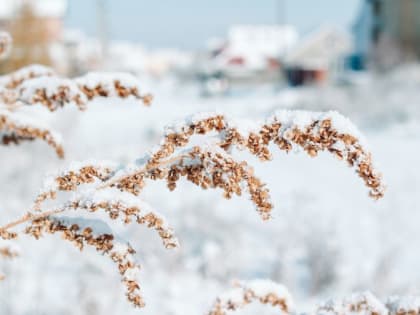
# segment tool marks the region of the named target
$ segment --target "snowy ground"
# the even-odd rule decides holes
[[[326,154],[314,159],[301,155],[286,154],[275,150],[274,161],[262,164],[250,157],[256,171],[269,185],[275,206],[275,219],[262,223],[247,198],[224,200],[220,191],[202,191],[188,183],[183,184],[174,192],[167,191],[163,182],[150,185],[145,191],[145,199],[167,216],[181,241],[181,248],[174,252],[163,249],[155,233],[136,227],[130,228],[127,236],[138,251],[138,257],[143,266],[143,288],[148,308],[134,311],[126,301],[115,267],[106,258],[89,251],[82,255],[70,245],[54,237],[20,242],[22,256],[13,262],[3,261],[0,268],[8,277],[0,286],[0,313],[13,315],[118,314],[138,314],[181,315],[204,314],[218,294],[230,287],[230,283],[236,279],[270,278],[287,286],[297,301],[300,311],[311,309],[314,304],[326,297],[348,295],[353,291],[369,289],[381,297],[397,294],[420,294],[420,265],[418,223],[420,218],[417,194],[420,190],[419,150],[420,140],[420,68],[412,65],[382,78],[368,77],[361,85],[353,86],[289,89],[264,88],[234,97],[200,99],[193,88],[169,80],[162,83],[147,82],[156,98],[152,107],[145,108],[136,104],[94,104],[85,114],[67,108],[51,121],[64,135],[67,156],[65,161],[57,161],[52,151],[44,143],[38,142],[17,147],[0,147],[1,172],[0,207],[3,222],[20,214],[28,207],[39,189],[44,175],[73,160],[96,159],[112,159],[122,163],[133,160],[159,141],[164,125],[188,114],[200,111],[218,110],[240,117],[262,117],[277,108],[301,108],[314,110],[337,109],[352,118],[368,138],[376,163],[383,173],[388,187],[385,199],[375,202],[368,198],[366,189],[356,175],[341,162]]]

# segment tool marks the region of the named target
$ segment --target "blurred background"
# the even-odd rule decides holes
[[[92,251],[81,254],[69,244],[53,237],[19,242],[23,256],[13,261],[0,261],[0,269],[9,277],[0,284],[0,313],[16,315],[117,314],[141,314],[178,315],[204,314],[216,296],[237,279],[268,278],[287,285],[297,302],[299,311],[311,310],[316,303],[326,298],[348,295],[353,291],[372,290],[379,298],[397,294],[420,294],[419,213],[418,193],[420,189],[420,0],[229,0],[130,1],[126,0],[0,0],[0,28],[13,34],[14,45],[10,58],[0,61],[0,72],[4,74],[29,64],[38,63],[53,66],[60,74],[72,77],[91,71],[124,71],[138,76],[155,98],[152,108],[144,108],[134,103],[117,104],[110,101],[96,101],[84,114],[70,107],[52,115],[40,107],[37,112],[64,135],[67,156],[60,162],[43,143],[36,142],[15,147],[0,147],[0,199],[1,223],[18,216],[28,208],[41,185],[43,177],[74,160],[109,159],[124,163],[134,160],[160,141],[164,125],[194,112],[220,110],[237,117],[261,118],[276,109],[338,110],[352,119],[367,137],[379,169],[383,171],[388,188],[385,198],[377,202],[370,200],[360,181],[343,163],[323,154],[317,159],[275,151],[275,160],[264,164],[247,157],[270,187],[275,205],[275,218],[270,222],[261,222],[246,197],[223,200],[220,192],[202,191],[186,182],[170,194],[163,183],[154,183],[145,189],[145,199],[166,215],[180,238],[182,248],[175,252],[164,251],[155,233],[136,227],[119,230],[132,241],[143,267],[143,289],[147,304],[146,310],[134,310],[126,302],[117,272],[112,264]],[[251,308],[243,314],[256,313]]]

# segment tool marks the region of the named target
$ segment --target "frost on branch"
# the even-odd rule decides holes
[[[270,201],[270,197],[267,189],[262,181],[254,175],[253,170],[246,161],[237,161],[228,153],[216,146],[196,146],[182,151],[172,159],[163,162],[158,166],[148,167],[148,161],[144,164],[140,163],[137,167],[126,169],[116,173],[114,177],[111,178],[104,184],[113,186],[123,191],[127,191],[135,195],[139,195],[147,180],[165,180],[170,191],[175,190],[177,181],[183,178],[204,189],[212,188],[214,189],[218,188],[224,190],[224,197],[229,199],[235,194],[241,196],[244,189],[248,192],[259,213],[264,220],[270,218],[270,212],[273,207]]]
[[[64,151],[61,142],[61,138],[58,134],[34,120],[21,114],[19,114],[0,109],[0,136],[3,145],[18,144],[24,141],[31,141],[37,139],[43,140],[54,149],[58,157],[63,158],[64,156]]]
[[[85,193],[80,196],[76,195],[72,200],[64,205],[63,209],[68,210],[83,210],[91,212],[95,212],[99,210],[104,210],[109,216],[113,220],[121,219],[124,224],[129,224],[133,221],[140,225],[143,224],[150,228],[155,229],[161,238],[165,248],[174,248],[178,247],[178,241],[174,235],[172,230],[169,226],[164,217],[153,209],[146,203],[131,195],[122,193],[113,189],[106,189],[89,193]]]
[[[1,93],[4,102],[8,104],[20,103],[24,105],[41,105],[46,107],[51,111],[55,111],[67,105],[72,105],[76,106],[81,110],[86,109],[88,102],[98,97],[117,98],[125,99],[130,97],[140,101],[146,105],[150,105],[152,98],[150,94],[141,95],[140,90],[140,85],[136,77],[128,74],[112,73],[88,73],[87,75],[73,79],[64,78],[56,76],[45,69],[32,66],[31,68],[19,70],[17,74],[13,74],[8,78],[4,78],[3,81],[9,82]]]
[[[320,304],[314,311],[307,313],[314,315],[416,315],[420,314],[420,297],[411,296],[401,297],[390,297],[385,304],[380,301],[371,292],[363,292],[361,293],[356,293],[344,299],[329,300]],[[236,285],[236,287],[218,297],[211,310],[207,315],[226,315],[243,308],[252,303],[258,303],[270,305],[279,308],[278,314],[287,313],[291,313],[293,306],[292,298],[285,287],[268,280],[255,280],[250,282]]]
[[[41,105],[53,112],[67,105],[73,105],[82,110],[86,109],[88,104],[95,99],[100,98],[134,99],[145,105],[150,105],[153,96],[142,91],[142,87],[137,78],[133,75],[121,73],[89,73],[78,78],[71,79],[58,76],[53,69],[40,65],[31,65],[0,77],[0,135],[2,139],[2,144],[19,143],[26,140],[42,139],[55,149],[59,157],[63,157],[64,153],[63,149],[57,140],[57,136],[47,129],[38,127],[39,123],[33,121],[29,122],[22,114],[20,110],[23,106]],[[6,54],[11,44],[11,37],[6,33],[0,31],[0,58]]]
[[[33,64],[35,65],[30,65],[22,68],[11,73],[0,77],[0,84],[2,88],[6,88],[11,90],[15,89],[19,86],[25,81],[41,77],[50,77],[56,75],[55,71],[51,68],[43,65]]]
[[[58,219],[56,215],[68,215],[76,213],[85,217],[97,211],[105,212],[113,223],[117,220],[123,223],[145,225],[157,232],[166,248],[178,247],[178,242],[164,218],[138,197],[143,188],[149,181],[165,180],[170,191],[175,189],[179,180],[183,178],[204,189],[221,189],[225,198],[248,193],[262,219],[269,219],[273,207],[266,185],[257,177],[248,162],[234,157],[234,148],[246,149],[262,161],[266,161],[272,158],[269,146],[272,142],[282,150],[288,151],[302,149],[312,157],[321,151],[327,151],[348,163],[365,182],[374,198],[382,197],[384,190],[379,173],[374,169],[369,152],[360,133],[346,118],[334,112],[279,111],[261,123],[233,121],[220,114],[201,114],[193,116],[180,123],[169,126],[160,145],[133,163],[125,166],[118,166],[111,162],[90,161],[72,164],[69,168],[48,177],[34,203],[34,213],[29,212],[21,218],[0,227],[0,237],[4,239],[16,238],[18,234],[9,230],[25,224],[26,232],[38,238],[44,232],[61,232],[64,236],[82,247],[85,243],[96,246],[96,237],[89,234],[97,229],[88,225],[81,229],[81,224]],[[283,312],[289,312],[291,305],[290,296],[284,287],[265,281],[257,281],[238,286],[231,294],[220,297],[210,315],[221,315],[230,310],[234,310],[256,301],[277,307]],[[380,307],[370,295],[362,294],[340,304],[333,304],[319,308],[319,312],[353,312],[365,311],[372,315],[382,315]],[[53,207],[46,208],[47,201],[54,203],[58,193],[72,195]],[[137,307],[142,305],[141,296],[129,297]],[[193,142],[193,136],[206,136],[205,142]],[[137,290],[136,283],[125,280]]]
[[[150,105],[152,98],[150,94],[141,94],[139,81],[132,75],[116,73],[93,73],[74,79],[60,78],[49,68],[37,65],[32,65],[0,78],[0,112],[1,118],[0,131],[3,135],[3,144],[18,143],[24,140],[43,139],[55,148],[59,157],[63,157],[64,153],[63,149],[54,138],[50,130],[40,130],[33,126],[36,122],[26,123],[21,129],[16,121],[25,120],[19,109],[26,105],[43,105],[51,111],[55,111],[67,105],[72,104],[82,110],[86,109],[88,103],[95,98],[102,97],[125,99],[132,98],[140,101],[146,105]],[[8,122],[7,117],[13,117],[15,122]],[[12,133],[9,129],[14,129]]]
[[[119,244],[112,243],[115,239],[114,234],[108,225],[102,221],[85,219],[89,214],[101,211],[107,214],[111,221],[119,221],[123,224],[133,224],[144,225],[151,229],[155,230],[161,239],[165,248],[170,249],[178,247],[178,241],[165,218],[145,202],[133,195],[113,188],[107,187],[99,189],[99,185],[107,179],[115,168],[115,164],[108,162],[102,162],[89,161],[82,163],[74,163],[68,168],[52,176],[47,179],[41,192],[35,202],[35,213],[28,213],[20,219],[0,229],[0,236],[5,239],[16,238],[19,233],[7,231],[16,226],[26,224],[25,232],[39,239],[45,233],[61,233],[65,239],[72,241],[81,249],[86,245],[95,246],[98,251],[107,255],[117,262],[127,288],[128,299],[137,306],[143,306],[143,302],[138,289],[138,281],[130,279],[128,275],[133,273],[131,266],[126,274],[123,268],[127,264],[115,260],[119,257],[113,250]],[[44,202],[48,200],[53,201],[57,196],[58,192],[66,193],[71,192],[72,196],[66,202],[56,205],[50,209],[45,209]],[[75,214],[81,216],[76,219],[62,216]],[[126,247],[129,254],[135,254],[131,247]],[[131,257],[123,253],[120,259],[127,259]]]
[[[358,130],[348,119],[336,112],[318,112],[279,110],[262,122],[237,121],[229,119],[224,115],[217,113],[208,113],[200,114],[189,117],[185,120],[167,127],[165,138],[158,149],[150,159],[147,166],[152,167],[160,164],[164,159],[173,155],[177,148],[186,146],[194,135],[215,135],[218,139],[218,146],[228,152],[234,147],[241,149],[246,149],[262,161],[270,160],[272,156],[268,146],[273,143],[281,150],[288,152],[295,150],[302,149],[313,158],[321,151],[326,151],[347,162],[364,181],[370,190],[370,196],[376,199],[382,197],[384,193],[384,187],[381,181],[381,175],[374,169],[371,159],[371,154],[367,149],[362,135]]]
[[[387,315],[388,311],[384,304],[376,298],[371,292],[367,292],[353,294],[349,297],[342,300],[330,300],[320,305],[317,309],[315,313],[317,315],[345,315],[349,314],[372,315]]]
[[[109,178],[112,173],[115,169],[117,165],[113,162],[107,161],[91,161],[79,162],[74,162],[67,168],[53,175],[47,177],[44,181],[44,186],[36,198],[34,206],[34,209],[38,211],[41,210],[42,204],[45,200],[51,199],[55,199],[58,191],[76,191],[81,184],[91,184],[97,181],[102,182]]]
[[[126,287],[126,294],[129,301],[136,307],[143,307],[144,303],[140,293],[140,287],[138,277],[140,267],[136,262],[134,257],[135,251],[129,244],[116,237],[110,228],[104,222],[96,220],[90,220],[83,218],[73,218],[67,217],[49,216],[32,221],[31,225],[26,228],[26,233],[38,239],[43,236],[44,233],[51,234],[59,233],[64,239],[69,241],[81,250],[86,246],[90,246],[94,248],[103,255],[110,258],[117,266],[123,282]]]
[[[208,315],[225,315],[230,314],[231,311],[236,311],[241,309],[252,303],[259,303],[269,305],[278,309],[279,309],[279,314],[284,313],[289,314],[293,307],[293,301],[291,296],[287,289],[283,285],[277,284],[269,280],[255,280],[248,282],[239,284],[234,288],[218,297]]]

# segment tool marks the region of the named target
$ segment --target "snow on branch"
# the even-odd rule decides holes
[[[114,162],[106,161],[100,161],[88,160],[90,161],[78,162],[74,162],[67,168],[55,174],[48,176],[44,181],[44,186],[38,195],[35,200],[34,208],[37,212],[41,210],[42,204],[45,200],[55,199],[58,191],[76,191],[81,184],[91,184],[97,181],[103,182],[110,177],[110,176],[116,168],[116,164]]]
[[[3,145],[18,144],[24,141],[31,141],[37,139],[43,140],[54,149],[58,157],[63,158],[64,156],[64,150],[61,143],[61,138],[57,133],[38,122],[24,115],[0,109],[0,136]]]
[[[126,294],[129,301],[136,307],[143,307],[144,303],[141,296],[138,278],[140,267],[136,262],[135,257],[135,250],[127,243],[115,236],[111,229],[102,221],[94,220],[90,220],[83,218],[77,218],[53,216],[49,216],[32,221],[30,226],[26,228],[25,232],[30,235],[38,239],[43,236],[44,233],[51,234],[59,233],[65,240],[69,241],[82,251],[85,246],[90,246],[94,248],[103,255],[110,258],[116,265],[126,288]]]
[[[348,119],[336,112],[319,112],[279,110],[262,122],[243,121],[233,120],[220,113],[204,113],[191,116],[184,120],[171,125],[166,128],[165,138],[162,142],[159,149],[154,152],[148,163],[147,167],[153,167],[160,164],[164,159],[170,157],[179,148],[188,145],[192,137],[196,135],[215,135],[218,139],[218,146],[228,152],[234,147],[241,149],[246,149],[262,161],[272,160],[272,154],[269,149],[269,145],[273,143],[281,150],[288,152],[294,150],[303,149],[309,156],[314,157],[321,151],[326,151],[343,160],[361,177],[369,189],[371,197],[377,199],[382,197],[385,189],[381,180],[381,176],[374,167],[371,159],[371,155],[366,146],[364,138],[358,130]]]
[[[139,195],[147,180],[165,180],[170,191],[175,190],[177,181],[184,178],[203,189],[211,188],[216,189],[218,188],[224,190],[224,197],[229,199],[234,195],[241,196],[244,189],[248,192],[259,213],[263,219],[269,219],[271,211],[273,207],[270,200],[269,192],[264,183],[259,178],[255,176],[253,170],[246,161],[237,161],[228,153],[216,146],[195,146],[181,152],[173,158],[154,165],[153,167],[148,167],[148,163],[141,166],[130,171],[130,166],[128,169],[118,172],[114,176],[104,183],[104,186],[110,185],[123,191],[127,191],[135,195]]]
[[[166,248],[178,247],[178,242],[165,219],[138,196],[148,181],[165,180],[170,191],[175,189],[179,180],[183,178],[204,189],[222,189],[224,198],[230,198],[234,195],[241,196],[246,190],[263,220],[271,218],[272,205],[268,188],[254,173],[253,168],[244,160],[237,160],[233,155],[233,148],[246,149],[264,161],[273,158],[268,147],[272,142],[282,150],[302,149],[312,157],[321,151],[327,151],[344,160],[357,171],[371,190],[371,197],[381,198],[384,190],[379,173],[373,168],[371,157],[361,134],[347,119],[335,112],[278,111],[263,122],[241,122],[231,120],[220,114],[201,114],[192,116],[180,123],[169,126],[160,145],[132,164],[121,166],[105,161],[89,161],[77,163],[47,178],[34,203],[34,213],[29,212],[17,220],[0,227],[0,237],[4,239],[15,239],[19,233],[10,230],[21,225],[26,225],[26,232],[38,238],[44,232],[61,232],[68,239],[82,247],[85,243],[96,246],[97,238],[90,233],[98,228],[89,225],[82,229],[80,224],[56,218],[59,215],[68,215],[75,212],[83,216],[82,220],[92,212],[104,211],[112,221],[119,220],[126,224],[133,223],[147,226],[157,232]],[[233,294],[219,298],[211,315],[221,315],[256,301],[278,307],[286,314],[290,309],[291,299],[285,288],[266,281],[257,281],[242,285],[235,289]],[[340,313],[344,309],[369,311],[371,315],[382,315],[379,305],[369,294],[361,294],[340,304],[327,304],[318,311]],[[58,205],[46,210],[45,201],[53,202],[59,192],[73,195]],[[192,145],[192,136],[208,136],[207,140]],[[128,298],[139,307],[143,303],[139,294],[132,297]],[[136,290],[138,282],[130,282]],[[92,87],[91,83],[86,82],[86,86]],[[97,247],[100,251],[104,251],[103,247]]]
[[[253,303],[258,303],[270,305],[279,309],[279,314],[290,313],[298,314],[298,312],[291,312],[294,308],[292,297],[285,287],[269,280],[256,280],[238,284],[232,289],[219,296],[207,315],[226,315],[242,309],[247,306]],[[315,310],[306,314],[319,315],[416,315],[420,314],[420,297],[412,296],[400,297],[396,296],[388,298],[384,304],[371,293],[367,292],[355,293],[343,299],[332,299],[318,305]]]
[[[165,218],[146,203],[138,198],[133,197],[131,194],[123,193],[114,189],[107,189],[96,191],[92,193],[88,192],[80,196],[76,195],[72,200],[63,206],[63,211],[73,210],[77,211],[84,210],[91,212],[95,212],[101,209],[105,211],[113,221],[120,218],[124,224],[130,224],[133,220],[138,224],[143,224],[150,228],[156,230],[162,240],[164,246],[169,249],[178,247],[178,240],[174,235]]]
[[[219,296],[211,309],[208,313],[208,315],[224,315],[231,314],[232,311],[236,311],[242,309],[248,305],[254,303],[259,303],[272,306],[279,309],[279,314],[289,314],[293,307],[293,300],[288,290],[284,286],[269,280],[255,280],[253,281],[237,284],[236,287],[225,293]]]
[[[141,94],[141,85],[136,77],[130,74],[112,73],[89,73],[78,78],[72,79],[64,78],[56,76],[46,68],[36,66],[33,66],[20,70],[1,79],[5,84],[0,93],[1,99],[12,108],[20,104],[27,105],[43,105],[51,111],[55,111],[67,105],[73,105],[81,110],[85,110],[89,102],[98,97],[126,99],[130,98],[141,101],[145,105],[150,105],[152,97],[149,93]]]
[[[21,85],[25,81],[41,77],[51,77],[56,75],[55,71],[51,68],[43,65],[34,64],[22,68],[11,73],[0,77],[0,87],[8,89],[15,89]]]
[[[153,99],[149,93],[141,94],[140,85],[137,78],[129,74],[113,73],[91,73],[75,79],[62,78],[57,76],[52,69],[38,65],[33,65],[21,69],[5,76],[0,77],[0,134],[3,144],[18,143],[24,140],[42,139],[55,148],[58,156],[63,158],[64,152],[56,134],[46,128],[40,128],[38,123],[33,120],[28,121],[19,110],[23,105],[42,105],[51,111],[55,111],[67,105],[71,104],[82,110],[87,108],[88,103],[99,97],[126,99],[130,98],[141,101],[145,105],[149,105]]]
[[[361,293],[356,293],[347,298],[340,300],[330,300],[319,305],[315,313],[317,315],[348,315],[352,314],[354,315],[358,314],[363,315],[388,315],[388,310],[384,304],[375,297],[372,293],[368,292],[363,292]]]

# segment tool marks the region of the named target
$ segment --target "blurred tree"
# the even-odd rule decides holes
[[[49,47],[49,34],[48,25],[45,23],[43,18],[36,15],[34,11],[30,0],[25,0],[16,14],[16,16],[10,24],[9,31],[13,38],[13,48],[9,58],[4,62],[0,62],[0,73],[6,73],[15,70],[19,68],[33,63],[37,63],[45,65],[51,65],[51,61]]]

